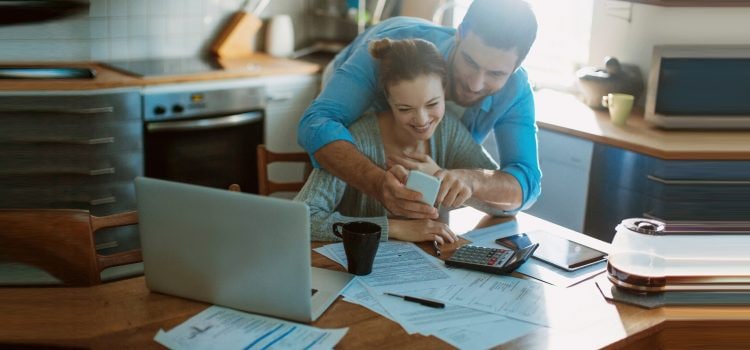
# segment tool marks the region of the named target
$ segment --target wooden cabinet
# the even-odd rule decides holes
[[[136,88],[78,92],[17,92],[0,94],[0,193],[0,208],[60,208],[89,210],[95,215],[105,215],[135,209],[133,178],[143,174],[143,150],[140,94]],[[132,227],[101,231],[97,236],[97,246],[105,253],[127,250],[138,247],[137,231]]]
[[[539,159],[542,172],[542,192],[536,203],[525,212],[579,232],[583,231],[586,209],[589,180],[589,174],[593,149],[593,142],[561,133],[540,129],[538,134],[539,146]]]

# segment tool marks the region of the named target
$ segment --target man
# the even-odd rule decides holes
[[[313,157],[313,162],[380,202],[394,215],[418,219],[438,218],[437,209],[420,202],[421,194],[403,187],[407,173],[404,167],[419,168],[425,165],[425,159],[412,159],[408,157],[392,160],[396,165],[387,171],[378,167],[357,151],[347,127],[370,107],[379,112],[389,107],[378,85],[377,66],[368,53],[368,42],[385,37],[393,39],[420,38],[433,42],[449,64],[448,99],[454,102],[464,125],[468,128],[476,142],[480,143],[494,130],[501,161],[501,170],[460,169],[461,178],[478,199],[512,214],[531,205],[539,195],[541,174],[538,163],[533,98],[526,72],[520,66],[536,36],[537,24],[529,5],[522,0],[474,0],[458,30],[437,26],[423,20],[401,17],[387,20],[369,29],[358,37],[336,57],[333,63],[334,70],[321,93],[306,111],[299,125],[298,141]]]

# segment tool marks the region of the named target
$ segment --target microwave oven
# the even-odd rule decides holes
[[[662,128],[703,129],[750,129],[750,45],[739,46],[693,45],[689,46],[661,45],[655,47],[649,76],[644,115],[645,119]]]

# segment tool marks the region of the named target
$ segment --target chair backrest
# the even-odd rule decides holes
[[[92,216],[87,210],[45,209],[0,209],[0,262],[14,262],[27,264],[42,269],[60,280],[66,286],[87,286],[101,284],[100,272],[106,268],[140,262],[142,258],[140,249],[108,255],[101,255],[96,252],[94,234],[99,230],[104,228],[137,224],[138,218],[135,211],[100,217]]]
[[[312,168],[311,162],[308,154],[303,152],[283,153],[279,153],[270,151],[262,144],[257,146],[258,177],[259,185],[259,194],[267,196],[272,193],[284,191],[287,192],[295,192],[301,190]],[[294,162],[305,163],[304,179],[300,182],[288,182],[282,183],[271,181],[268,175],[268,165],[275,162]]]

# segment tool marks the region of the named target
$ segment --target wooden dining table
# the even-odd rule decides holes
[[[28,287],[0,288],[0,348],[20,346],[24,348],[112,348],[157,349],[164,347],[152,340],[159,329],[170,330],[211,305],[149,291],[142,276],[90,287],[71,288],[63,287]],[[551,316],[570,322],[571,327],[543,327],[499,346],[510,349],[669,348],[750,348],[750,307],[724,306],[674,306],[649,309],[604,300],[592,278],[566,289],[565,298],[545,300],[547,311]],[[410,335],[398,324],[357,304],[346,302],[339,298],[312,326],[323,328],[348,328],[348,332],[336,347],[342,349],[399,349],[435,349],[452,347],[434,336]],[[543,229],[604,251],[609,249],[608,244],[529,215],[522,213],[513,218],[488,218],[470,209],[461,209],[451,214],[451,228],[459,234],[474,227],[504,223],[511,224],[520,232]],[[565,304],[584,302],[594,310],[597,318],[584,320]],[[311,265],[336,270],[344,270],[342,266],[314,252]],[[442,258],[447,258],[459,246],[467,242],[463,240],[443,247]],[[427,252],[432,254],[432,245],[419,244]],[[313,242],[313,248],[326,243]]]

